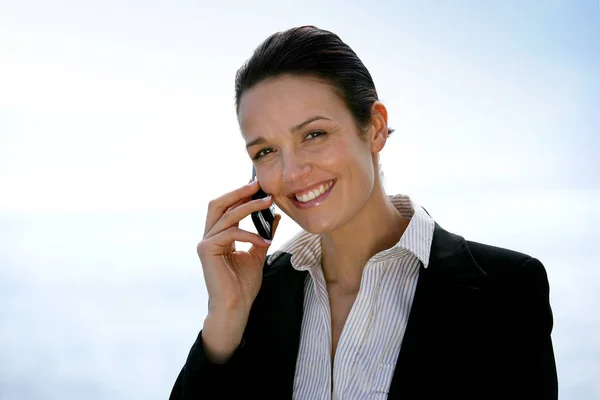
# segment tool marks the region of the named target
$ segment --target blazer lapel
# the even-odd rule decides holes
[[[459,375],[469,372],[452,364],[473,357],[482,338],[477,336],[477,317],[484,314],[482,298],[486,288],[486,274],[473,259],[464,239],[443,229],[436,222],[428,268],[421,267],[416,290],[406,330],[388,395],[389,399],[429,398],[428,393],[452,393],[447,386],[464,379],[454,379]],[[267,311],[253,319],[254,330],[263,344],[256,356],[260,358],[264,373],[271,377],[269,384],[276,398],[291,398],[296,361],[298,353],[303,312],[304,284],[307,274],[295,270],[291,265],[289,254],[282,254],[265,273],[265,279],[271,281],[261,291],[256,301],[266,303],[256,308]]]
[[[421,267],[414,299],[390,389],[388,398],[429,398],[425,395],[430,388],[432,393],[437,391],[450,392],[434,385],[456,382],[452,375],[461,373],[460,368],[452,364],[471,356],[465,353],[477,347],[477,331],[473,317],[483,312],[481,298],[486,286],[486,274],[473,259],[464,239],[443,229],[436,222],[428,268]]]

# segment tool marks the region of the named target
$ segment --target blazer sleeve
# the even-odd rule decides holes
[[[520,373],[521,387],[523,398],[540,399],[558,399],[558,383],[556,366],[551,336],[553,325],[553,318],[549,298],[549,285],[547,275],[544,267],[540,261],[534,258],[530,258],[520,267],[518,285],[519,300],[521,311],[519,315],[519,333],[520,337],[517,356],[519,361],[516,366]]]
[[[218,364],[211,362],[207,357],[202,342],[202,332],[200,332],[190,351],[185,364],[180,372],[172,389],[169,400],[224,399],[228,399],[239,398],[240,394],[238,391],[245,386],[243,381],[245,374],[240,374],[240,369],[239,367],[246,355],[244,340],[226,364]]]

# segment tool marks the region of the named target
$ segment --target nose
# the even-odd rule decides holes
[[[284,182],[293,182],[301,180],[309,173],[310,169],[310,164],[301,158],[297,154],[290,152],[287,153],[282,156],[282,178]]]

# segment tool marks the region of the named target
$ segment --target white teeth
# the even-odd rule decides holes
[[[333,182],[334,181],[330,181],[330,182],[324,185],[322,185],[317,189],[310,191],[305,194],[301,195],[296,195],[296,199],[301,202],[306,202],[311,200],[321,195],[327,191],[331,186]]]

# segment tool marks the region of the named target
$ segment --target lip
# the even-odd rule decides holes
[[[330,182],[334,182],[336,180],[334,179],[329,179],[327,180],[318,182],[311,185],[305,187],[305,188],[293,192],[287,197],[293,198],[291,197],[295,197],[297,193],[304,193],[317,189],[322,185],[326,185]]]
[[[306,202],[301,202],[296,199],[295,195],[289,196],[289,197],[292,202],[297,208],[304,209],[314,207],[322,203],[329,195],[331,193],[337,182],[337,179],[334,179],[331,185],[326,192],[313,199]],[[316,184],[315,187],[319,187]],[[327,181],[323,183],[330,182]],[[318,184],[321,185],[322,183]]]

